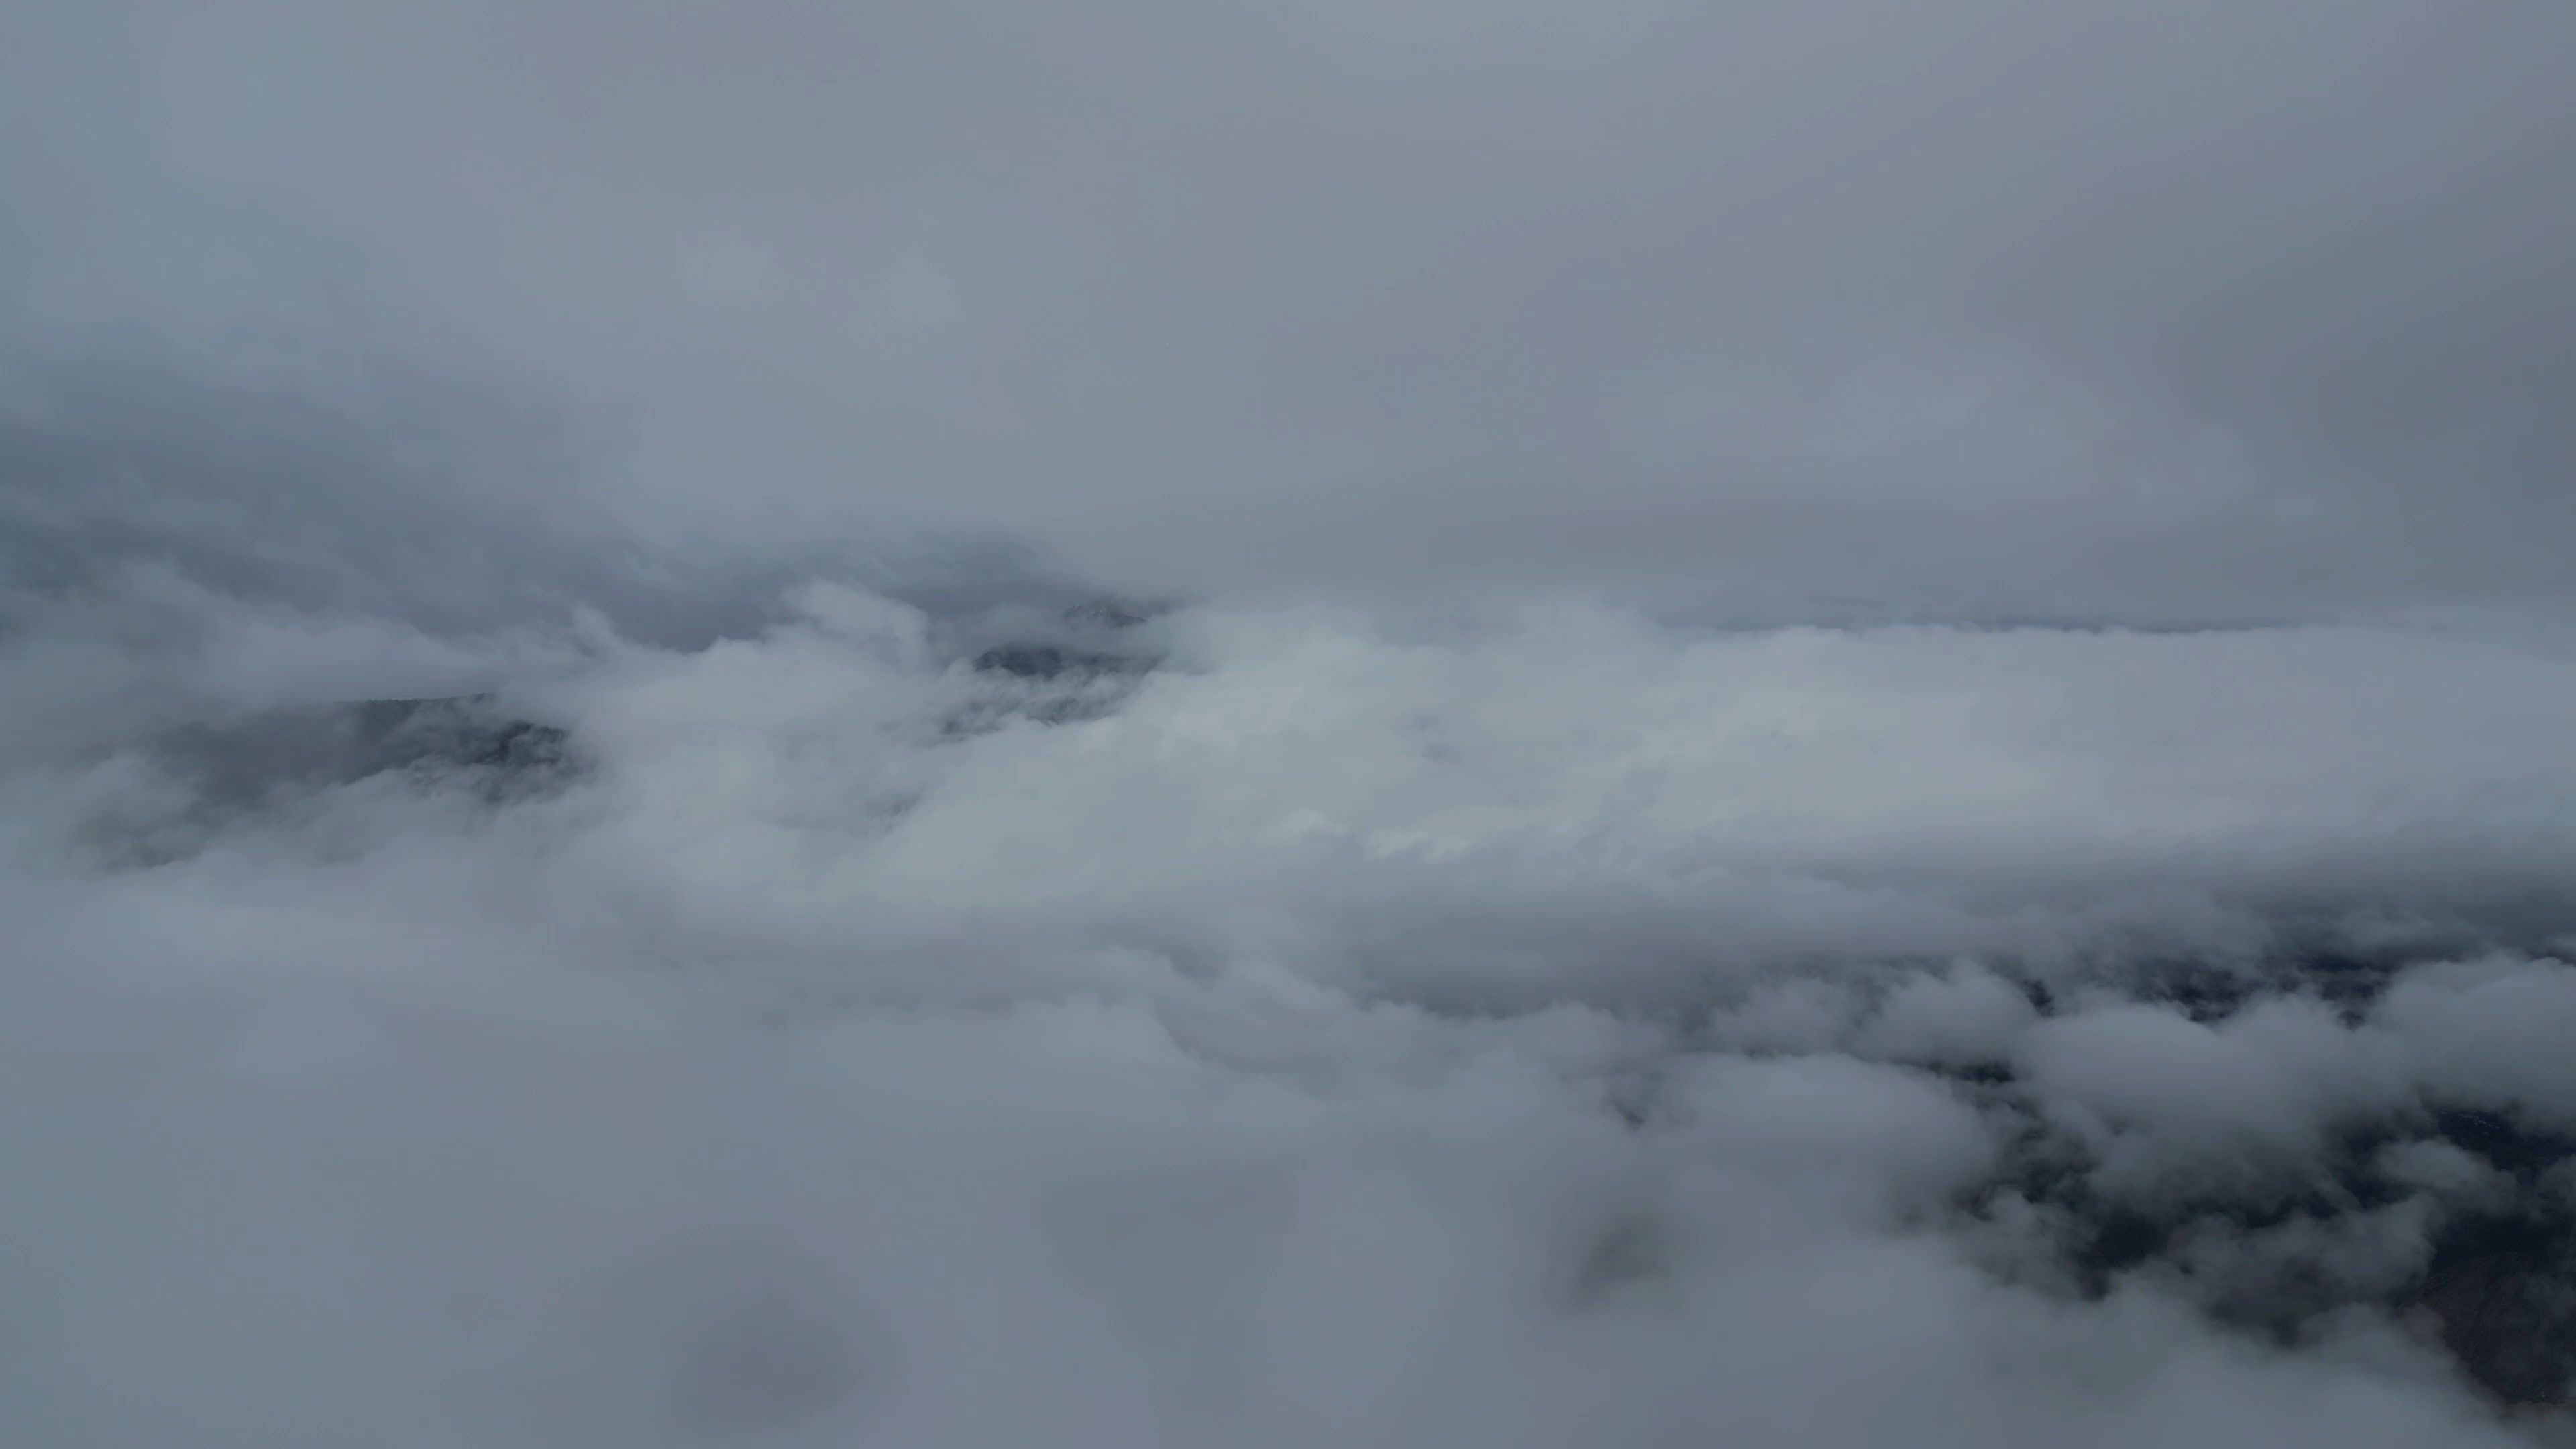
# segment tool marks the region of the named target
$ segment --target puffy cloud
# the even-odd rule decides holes
[[[441,5],[125,1],[11,17],[0,78],[14,302],[0,313],[0,378],[74,358],[126,386],[155,372],[314,399],[401,427],[414,490],[548,523],[582,519],[695,551],[780,549],[916,517],[1024,529],[1140,589],[1448,590],[1556,585],[2034,615],[2215,618],[2562,590],[2571,353],[2572,112],[2552,60],[2576,38],[2564,7],[2509,3],[2464,22],[2398,0],[2043,13],[2009,0],[1681,6],[1317,6],[1222,16],[1148,0],[1070,15],[999,3],[896,13],[839,0],[727,7],[579,0]],[[490,411],[535,455],[497,456],[457,420]]]
[[[353,1434],[498,1443],[1057,1439],[1074,1443],[1649,1442],[1720,1430],[1747,1442],[2167,1443],[2255,1434],[2286,1443],[2522,1443],[2403,1321],[2466,1291],[2455,1245],[2510,1219],[2551,1237],[2548,1137],[2570,1108],[2549,1015],[2563,963],[2442,947],[2522,931],[2572,842],[2548,825],[2575,787],[2545,722],[2576,676],[2549,652],[2411,632],[2320,629],[2173,636],[1936,630],[1693,633],[1574,603],[1462,621],[1230,605],[1054,624],[1054,656],[1003,650],[1011,629],[818,582],[760,631],[693,650],[573,634],[439,646],[512,678],[501,698],[563,728],[568,767],[540,791],[475,788],[511,761],[462,746],[403,771],[294,778],[210,804],[157,746],[12,755],[1,1132],[23,1168],[7,1241],[11,1394],[36,1442]],[[206,700],[299,702],[333,677],[262,607],[208,599],[192,647],[304,660]],[[12,714],[42,708],[41,684],[78,612],[37,623],[10,658]],[[98,842],[190,808],[194,825],[144,861]],[[2510,1111],[2540,1137],[2452,1133],[2454,1110]],[[372,690],[398,660],[339,665]]]
[[[870,7],[113,1],[0,16],[0,472],[0,1395],[19,1443],[1360,1445],[2525,1445],[2560,1434],[2576,1364],[2576,768],[2576,633],[2567,608],[2570,150],[2566,7],[2050,10],[1990,0],[1819,6]]]

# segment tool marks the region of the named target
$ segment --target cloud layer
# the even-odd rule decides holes
[[[5,61],[11,352],[193,366],[326,393],[413,392],[442,370],[566,430],[576,462],[502,467],[493,488],[666,541],[760,547],[911,517],[1023,530],[1138,588],[1511,589],[1527,585],[1885,598],[1944,608],[2241,617],[2413,598],[2562,591],[2576,319],[2565,237],[2576,228],[2576,108],[2557,70],[2576,32],[2565,6],[2507,2],[2465,17],[2392,1],[2081,12],[1995,0],[1863,4],[1304,6],[1251,15],[1135,0],[1064,16],[1010,3],[900,10],[842,3],[342,5],[127,2],[13,16]]]
[[[0,13],[0,646],[0,1403],[15,1444],[1422,1446],[2507,1446],[2563,1442],[2576,1353],[2576,616],[2566,589],[2576,325],[2576,11],[2564,5],[1893,3],[1033,6],[101,0]]]
[[[2468,1260],[2564,1273],[2576,971],[2563,957],[2576,795],[2554,725],[2576,700],[2576,660],[2533,646],[2361,627],[2161,634],[1919,628],[1705,632],[1572,602],[1462,618],[1246,605],[1056,624],[1051,645],[993,647],[1027,617],[945,618],[849,585],[812,582],[765,629],[695,650],[572,635],[483,657],[515,711],[567,730],[568,767],[495,791],[469,761],[204,798],[153,739],[23,743],[7,777],[6,1150],[13,1161],[7,1393],[31,1442],[878,1443],[1740,1443],[2522,1444],[2487,1400],[2549,1396],[2563,1357],[2526,1368],[2460,1340],[2481,1310],[2564,1332],[2551,1300],[2483,1291]],[[291,655],[275,609],[213,601],[198,620],[213,655]],[[193,705],[210,722],[329,694],[303,661]],[[20,642],[5,697],[37,699],[54,656]]]

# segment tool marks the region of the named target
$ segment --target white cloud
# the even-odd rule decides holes
[[[968,669],[987,636],[841,584],[813,586],[767,631],[691,653],[593,641],[350,660],[210,602],[187,667],[245,651],[259,701],[438,677],[454,656],[518,677],[520,702],[569,725],[586,770],[557,793],[505,801],[377,777],[215,820],[191,854],[143,869],[67,854],[94,811],[161,809],[125,775],[14,758],[0,1136],[21,1170],[0,1265],[14,1306],[4,1378],[29,1444],[363,1437],[373,1442],[864,1442],[1645,1444],[1715,1432],[1743,1442],[2520,1443],[2381,1316],[2269,1349],[2201,1315],[2315,1266],[2350,1296],[2397,1293],[2449,1209],[2495,1202],[2494,1169],[2421,1140],[2419,1101],[2571,1111],[2550,1013],[2564,965],[2523,958],[2404,968],[2362,1022],[2286,997],[2198,1025],[2159,1003],[2155,960],[2189,957],[2259,989],[2266,957],[2353,912],[2360,943],[2392,913],[2503,932],[2522,922],[2494,872],[2536,889],[2569,861],[2576,784],[2549,723],[2576,680],[2559,656],[2411,633],[2327,629],[2179,636],[1941,631],[1686,633],[1577,603],[1444,626],[1355,612],[1208,606],[1156,625],[1173,657],[1104,715],[1054,725],[959,710],[1070,687]],[[1994,1269],[2055,1253],[2046,1218],[1965,1217],[1976,1194],[2024,1172],[2035,1128],[2103,1188],[2137,1201],[2219,1192],[2244,1162],[2333,1177],[2345,1125],[2394,1133],[2387,1178],[2433,1196],[2301,1227],[2185,1227],[2152,1271],[2092,1303]],[[9,658],[13,718],[63,655],[39,626]]]
[[[2564,563],[2575,378],[2567,7],[1877,4],[1034,7],[105,0],[0,13],[0,693],[0,1390],[13,1445],[1235,1445],[2519,1445],[2565,1428],[2495,1403],[2560,1400],[2576,1370],[2576,986],[2576,658]],[[1088,610],[1084,574],[1191,607]],[[330,705],[495,691],[451,710]]]

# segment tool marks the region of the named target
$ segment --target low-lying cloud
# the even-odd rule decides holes
[[[2147,633],[1938,628],[1693,630],[1578,601],[1452,618],[1285,605],[949,616],[820,579],[781,598],[776,622],[700,648],[560,631],[535,644],[438,643],[484,664],[498,694],[433,717],[354,715],[329,772],[207,785],[203,761],[311,718],[329,671],[274,669],[269,697],[197,696],[194,727],[20,743],[7,775],[7,902],[8,1402],[24,1442],[1381,1444],[2046,1443],[2520,1444],[2547,1427],[2496,1410],[2564,1390],[2576,969],[2565,957],[2576,799],[2557,724],[2576,706],[2576,659],[2541,646],[2382,627]],[[205,598],[197,624],[210,656],[280,654],[275,609]],[[13,716],[41,698],[63,614],[34,620],[7,659]],[[546,750],[466,745],[475,721],[540,721]]]
[[[2576,616],[2568,612],[2576,123],[2569,6],[1908,4],[1027,6],[103,0],[0,17],[0,1067],[0,1437],[14,1445],[1613,1446],[2509,1446],[2566,1442],[2576,1341]]]

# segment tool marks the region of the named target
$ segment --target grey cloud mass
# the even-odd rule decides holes
[[[2576,7],[2558,3],[1527,3],[515,0],[0,0],[0,1441],[13,1446],[853,1446],[2146,1449],[2525,1449],[2576,1442],[2576,1049]]]
[[[1611,587],[1669,595],[1901,596],[1909,606],[2213,615],[2563,589],[2575,338],[2576,102],[2562,75],[2576,32],[2566,6],[1929,4],[1109,6],[577,3],[401,7],[265,3],[22,8],[7,48],[14,334],[28,355],[158,359],[179,345],[326,395],[398,360],[508,383],[585,444],[515,483],[622,529],[747,546],[915,518],[1011,530],[1148,587]]]

